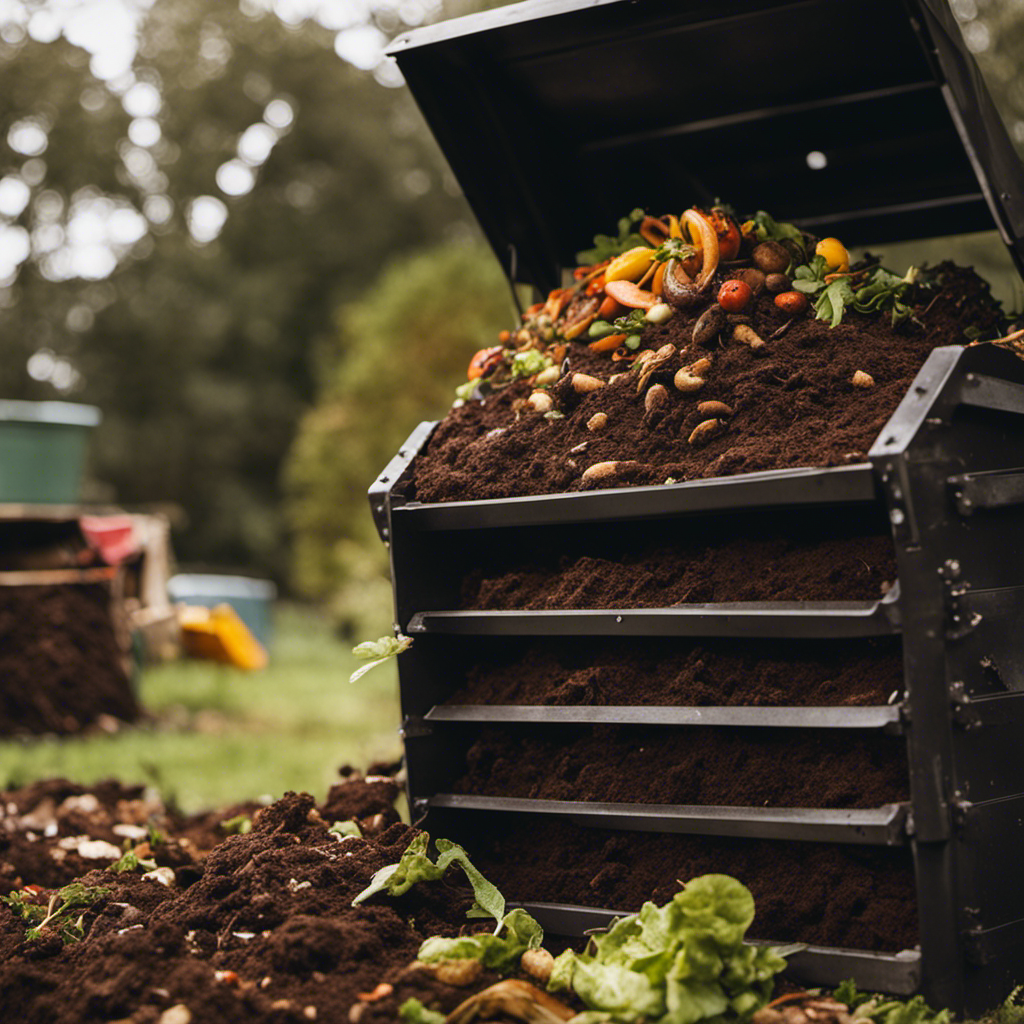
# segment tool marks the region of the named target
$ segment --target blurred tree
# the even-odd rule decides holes
[[[360,612],[376,593],[389,598],[386,551],[376,537],[367,504],[366,489],[420,420],[440,417],[454,398],[454,386],[464,380],[469,359],[480,346],[497,343],[497,332],[512,323],[514,314],[508,286],[496,259],[481,243],[453,243],[436,246],[393,262],[363,297],[343,307],[339,317],[335,365],[326,379],[322,398],[303,420],[286,470],[289,515],[296,537],[295,582],[307,595],[330,598],[336,618],[347,628],[360,632]]]
[[[329,346],[333,308],[362,292],[392,254],[472,227],[464,202],[406,90],[385,88],[335,53],[336,32],[309,20],[292,26],[253,5],[226,0],[156,0],[144,20],[133,75],[106,83],[90,74],[87,54],[62,40],[0,42],[0,211],[9,222],[0,231],[0,326],[5,338],[0,395],[33,398],[67,397],[100,405],[106,417],[96,442],[96,473],[123,503],[169,500],[184,506],[190,520],[175,542],[184,560],[231,564],[283,575],[287,556],[278,492],[280,466],[301,412],[314,398],[317,353]],[[31,255],[19,274],[3,258],[31,239]],[[387,28],[400,28],[392,10]]]

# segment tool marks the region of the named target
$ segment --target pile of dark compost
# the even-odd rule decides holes
[[[749,934],[752,938],[801,941],[816,945],[894,952],[919,944],[912,856],[908,850],[814,843],[698,837],[589,828],[553,820],[519,819],[509,824],[490,815],[473,827],[474,863],[512,899],[592,906],[633,913],[648,899],[661,904],[679,890],[680,881],[711,871],[738,877],[753,893],[758,913]]]
[[[644,328],[641,345],[652,350],[671,342],[679,352],[653,379],[667,385],[668,405],[650,416],[633,374],[581,396],[571,388],[572,373],[581,372],[607,381],[626,364],[613,364],[607,354],[590,352],[585,339],[568,342],[564,375],[550,391],[562,418],[551,418],[522,404],[533,388],[525,379],[449,411],[416,461],[405,496],[424,502],[471,500],[574,491],[586,488],[581,478],[588,467],[606,461],[625,461],[614,478],[601,480],[599,487],[652,484],[793,467],[828,467],[861,462],[934,347],[966,344],[965,330],[990,331],[1001,325],[1003,316],[988,287],[972,270],[946,263],[935,269],[936,286],[915,296],[916,317],[893,328],[888,317],[851,312],[834,328],[806,313],[789,323],[766,290],[756,298],[745,316],[766,344],[759,352],[735,340],[697,346],[692,340],[693,327],[703,308],[679,312],[665,324]],[[690,444],[690,434],[703,418],[696,405],[708,401],[725,402],[733,412],[726,431],[706,444]],[[672,388],[673,373],[703,356],[712,360],[705,387],[692,395]],[[605,413],[608,425],[598,433],[587,427],[596,413]],[[858,387],[851,382],[857,370],[874,379],[871,387]]]
[[[795,729],[651,728],[602,725],[592,727],[533,729],[491,727],[481,730],[465,756],[469,771],[455,783],[456,792],[548,800],[767,807],[869,808],[910,799],[904,744],[897,740],[843,730],[837,735]]]
[[[669,638],[622,639],[572,638],[538,641],[504,650],[487,659],[475,660],[466,671],[466,684],[448,699],[450,704],[635,706],[640,705],[695,706],[779,706],[880,705],[902,696],[904,684],[900,638],[884,637],[837,641],[715,640],[692,641]]]
[[[424,938],[487,928],[486,922],[466,920],[473,893],[458,872],[450,872],[441,883],[419,884],[398,900],[378,896],[355,908],[350,904],[379,868],[398,861],[417,831],[399,823],[393,805],[398,789],[391,779],[354,777],[333,789],[319,808],[311,795],[290,794],[268,807],[245,805],[187,819],[171,812],[146,790],[111,782],[88,788],[57,780],[0,795],[0,889],[5,892],[41,885],[36,898],[45,906],[53,888],[77,880],[92,891],[81,921],[83,939],[66,944],[53,926],[32,942],[9,905],[0,904],[0,1005],[28,1024],[61,1021],[149,1024],[273,1024],[348,1020],[355,1005],[367,1020],[397,1020],[397,1006],[412,994],[447,1012],[467,997],[466,989],[445,984],[411,965]],[[126,840],[139,856],[156,860],[156,873],[107,871]],[[327,830],[337,814],[356,817],[364,836],[340,836]],[[230,835],[221,822],[238,812],[252,824],[248,833]],[[394,989],[378,1006],[365,997],[387,981]],[[476,987],[497,980],[485,972]]]
[[[0,736],[51,733],[61,735],[77,733],[106,715],[129,723],[139,718],[140,709],[130,682],[125,654],[118,637],[112,610],[110,587],[102,583],[81,584],[0,586]]]
[[[485,568],[472,569],[463,581],[461,600],[464,609],[493,610],[526,609],[579,609],[665,607],[679,604],[779,600],[878,600],[896,579],[895,553],[889,536],[819,537],[737,538],[716,545],[684,538],[670,547],[657,542],[636,552],[566,555],[541,563],[529,562],[501,571]]]

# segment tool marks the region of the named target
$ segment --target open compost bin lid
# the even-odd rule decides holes
[[[614,233],[617,220],[636,205],[659,214],[723,198],[744,214],[762,207],[819,235],[838,235],[849,245],[942,236],[998,227],[1019,268],[1024,267],[1024,170],[945,0],[614,0],[532,0],[413,31],[396,39],[391,50],[509,278],[547,290],[561,283],[561,268],[575,265],[575,252],[590,247],[595,231]]]

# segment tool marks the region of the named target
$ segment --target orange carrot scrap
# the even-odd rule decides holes
[[[624,342],[627,337],[626,333],[615,333],[589,343],[588,348],[594,352],[603,352],[613,350],[617,348]]]

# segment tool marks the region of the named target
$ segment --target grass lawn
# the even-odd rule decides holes
[[[351,655],[351,646],[335,638],[326,619],[306,607],[284,605],[277,608],[270,666],[261,672],[247,673],[209,662],[181,661],[144,669],[139,682],[139,697],[150,719],[112,735],[94,732],[85,737],[0,740],[0,787],[8,788],[38,779],[60,776],[86,784],[111,776],[125,783],[146,782],[190,812],[267,795],[277,797],[289,790],[309,791],[322,800],[342,764],[363,768],[373,761],[399,757],[397,675],[393,663],[378,667],[354,684],[348,682],[349,673],[361,663]]]

